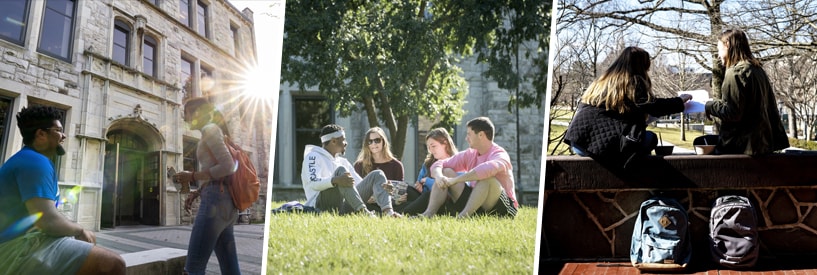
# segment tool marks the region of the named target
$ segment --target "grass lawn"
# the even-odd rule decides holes
[[[438,217],[428,220],[382,218],[376,219],[359,216],[341,216],[325,213],[319,215],[305,214],[273,214],[268,216],[270,223],[267,274],[395,274],[399,273],[420,274],[460,273],[469,274],[532,274],[534,262],[537,208],[522,206],[516,218],[510,219],[491,217],[480,217],[462,220],[449,217]],[[272,202],[274,208],[285,202]]]

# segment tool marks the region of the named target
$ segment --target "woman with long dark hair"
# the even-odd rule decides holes
[[[693,97],[685,93],[676,98],[659,98],[654,95],[648,71],[651,63],[649,52],[637,47],[626,47],[610,67],[597,79],[589,87],[582,96],[577,112],[569,125],[564,139],[576,154],[593,158],[626,168],[634,158],[649,154],[656,146],[658,142],[655,134],[646,130],[647,120],[650,115],[656,117],[684,111],[684,103]]]
[[[715,149],[715,154],[743,154],[756,155],[769,153],[789,147],[789,143],[776,105],[777,103],[771,84],[761,64],[752,54],[746,34],[742,30],[731,29],[724,32],[718,39],[718,55],[726,69],[720,96],[706,104],[705,109],[707,117],[714,116],[721,120],[719,131],[719,140]]]

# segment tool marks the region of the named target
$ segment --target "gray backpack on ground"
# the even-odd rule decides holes
[[[687,212],[680,203],[673,199],[667,198],[651,198],[641,204],[632,235],[630,256],[632,265],[640,270],[663,271],[679,271],[685,269],[691,258],[692,248],[688,226],[688,219]]]
[[[755,211],[748,198],[743,196],[731,195],[718,197],[711,210],[710,221],[710,249],[714,261],[725,267],[732,268],[746,268],[751,267],[757,262],[759,251],[757,225],[757,219]]]

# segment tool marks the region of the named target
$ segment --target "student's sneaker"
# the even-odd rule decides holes
[[[356,212],[356,214],[362,216],[372,218],[376,218],[378,217],[376,213],[365,208],[360,209],[362,210]]]
[[[403,216],[395,211],[391,210],[391,211],[383,213],[383,217],[404,218],[403,217]]]

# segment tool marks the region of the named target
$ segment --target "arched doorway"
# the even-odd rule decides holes
[[[101,219],[101,227],[110,228],[122,225],[160,225],[161,187],[161,159],[162,155],[160,151],[163,142],[157,130],[153,127],[137,118],[126,118],[113,123],[106,135],[107,143],[105,149],[105,165],[103,189]]]

